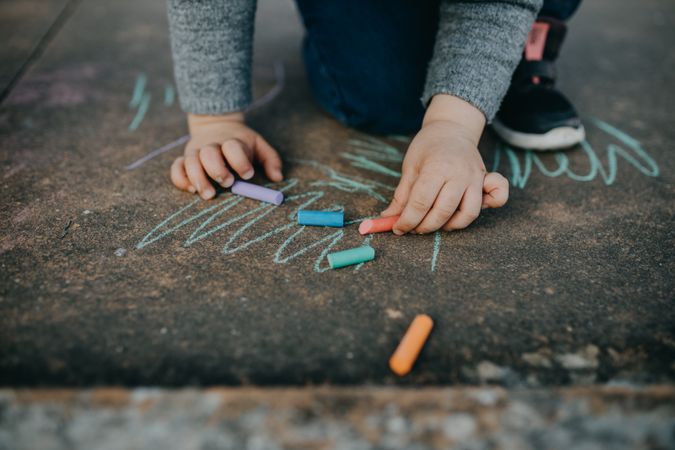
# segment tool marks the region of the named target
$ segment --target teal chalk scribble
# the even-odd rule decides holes
[[[164,105],[167,106],[171,106],[174,104],[175,100],[175,90],[173,86],[174,85],[168,84],[165,86],[164,95]]]
[[[582,182],[589,182],[599,178],[608,186],[614,184],[617,178],[619,166],[618,161],[622,159],[639,172],[646,176],[657,177],[660,173],[658,165],[638,141],[624,132],[596,118],[590,118],[586,121],[593,125],[603,132],[619,141],[622,145],[611,143],[606,146],[606,166],[601,160],[597,152],[588,140],[581,141],[580,147],[588,162],[588,172],[581,173],[571,170],[568,152],[560,151],[552,153],[557,166],[549,169],[542,160],[541,154],[531,150],[517,151],[500,141],[495,150],[493,168],[496,172],[502,162],[502,155],[505,154],[510,172],[509,178],[512,185],[519,188],[525,188],[532,174],[533,166],[543,175],[552,178],[564,175],[575,181]]]
[[[128,131],[136,131],[144,119],[147,112],[149,108],[151,97],[150,93],[144,93],[141,100],[140,104],[137,110],[136,114],[131,122],[128,127]]]
[[[403,153],[394,147],[375,138],[349,140],[349,149],[340,155],[361,172],[357,175],[339,172],[327,165],[308,159],[292,159],[294,163],[319,171],[319,179],[307,181],[308,191],[288,195],[282,208],[225,193],[222,200],[197,211],[198,205],[205,205],[200,199],[195,199],[156,225],[135,247],[140,250],[189,226],[194,226],[182,245],[188,247],[227,231],[222,253],[227,257],[267,240],[273,241],[272,261],[276,264],[288,264],[311,252],[318,252],[311,269],[318,274],[330,269],[325,262],[327,255],[345,239],[347,229],[329,230],[307,228],[297,225],[297,212],[313,204],[325,201],[329,189],[372,198],[385,204],[396,187],[391,184],[374,180],[368,176],[394,176],[403,158]],[[579,152],[585,156],[588,168],[572,170],[567,152],[552,152],[552,160],[531,151],[517,151],[500,142],[495,149],[493,171],[504,165],[510,170],[509,179],[512,185],[524,189],[535,171],[549,178],[564,176],[579,182],[589,182],[599,178],[608,186],[616,183],[620,159],[645,176],[659,177],[659,168],[656,162],[635,138],[597,118],[586,121],[617,141],[606,146],[606,163],[603,163],[598,153],[588,141],[582,142]],[[434,233],[429,270],[434,274],[438,268],[443,232],[439,230]],[[282,191],[291,191],[299,186],[299,180],[294,178],[272,186]],[[375,216],[348,219],[344,225],[352,225]],[[142,106],[144,81],[137,81],[140,98],[138,106]],[[323,210],[344,210],[344,205],[332,203]],[[283,223],[271,220],[272,214],[283,213]],[[369,245],[374,236],[365,236],[362,245]],[[361,269],[360,264],[354,267],[355,272]]]
[[[150,108],[151,104],[152,94],[147,90],[148,82],[148,77],[144,72],[137,76],[128,108],[137,110],[135,114],[128,126],[128,130],[132,132],[137,130],[140,126],[145,118]],[[163,102],[165,107],[169,107],[174,104],[176,95],[174,86],[170,84],[165,84],[164,89]],[[149,159],[156,155],[146,157]]]
[[[431,261],[431,272],[435,272],[438,256],[440,252],[441,244],[441,238],[442,232],[439,230],[434,233],[434,238],[433,251]]]
[[[139,127],[145,116],[150,106],[151,95],[146,91],[147,77],[144,73],[140,73],[137,77],[130,102],[129,103],[129,108],[136,109],[136,113],[128,127],[128,131],[135,131]]]
[[[137,108],[141,103],[147,82],[147,77],[143,72],[137,76],[132,95],[132,97],[129,103],[129,108]]]

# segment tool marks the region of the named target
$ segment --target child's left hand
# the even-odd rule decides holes
[[[401,179],[389,207],[382,212],[382,216],[402,215],[394,226],[393,232],[398,235],[410,232],[422,234],[440,229],[451,230],[466,228],[478,217],[482,208],[503,206],[508,198],[508,181],[497,173],[487,173],[477,146],[485,121],[481,112],[461,99],[445,95],[434,97],[425,117],[423,126],[411,143],[403,162]]]

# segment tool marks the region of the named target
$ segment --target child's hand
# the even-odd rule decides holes
[[[233,113],[221,116],[203,116],[188,114],[188,122],[191,138],[185,148],[184,155],[176,159],[171,167],[171,180],[177,188],[194,193],[198,192],[203,199],[210,199],[216,195],[210,179],[226,188],[232,185],[235,180],[232,171],[236,172],[242,179],[250,179],[254,174],[253,161],[258,161],[263,167],[268,178],[273,181],[281,181],[283,177],[281,170],[281,160],[277,152],[260,134],[245,125],[243,113]]]
[[[413,231],[417,233],[429,233],[441,228],[448,230],[462,229],[471,224],[480,214],[481,208],[503,206],[508,198],[508,181],[497,173],[486,174],[486,169],[477,147],[485,122],[483,114],[477,109],[461,99],[445,95],[436,95],[428,108],[422,128],[412,141],[403,162],[401,179],[394,195],[394,199],[386,210],[382,212],[382,216],[402,215],[393,228],[393,232],[398,235]]]

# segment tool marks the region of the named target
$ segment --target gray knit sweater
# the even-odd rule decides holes
[[[436,93],[448,93],[464,99],[481,110],[489,121],[493,118],[509,85],[511,76],[520,58],[528,32],[542,4],[542,0],[468,0],[460,1],[442,0],[440,8],[440,21],[433,56],[429,65],[422,101],[425,106]],[[244,109],[251,101],[251,62],[256,0],[168,0],[168,10],[175,75],[182,107],[185,111],[200,114],[220,114]]]

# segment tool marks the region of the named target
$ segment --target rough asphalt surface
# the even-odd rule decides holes
[[[187,133],[174,96],[163,2],[85,0],[74,5],[0,104],[0,221],[0,384],[7,386],[178,385],[240,385],[501,383],[510,387],[613,382],[670,383],[675,377],[675,311],[673,307],[674,229],[673,162],[675,83],[675,9],[670,0],[586,2],[572,22],[560,64],[561,86],[584,114],[589,141],[567,152],[539,155],[506,148],[488,130],[480,147],[489,168],[494,166],[512,181],[512,196],[506,208],[487,212],[467,231],[425,236],[374,235],[375,261],[356,268],[328,271],[325,253],[363,244],[355,223],[342,230],[299,228],[291,217],[299,207],[344,208],[349,221],[378,214],[391,196],[408,137],[369,136],[340,126],[312,103],[299,56],[302,29],[290,4],[263,2],[259,9],[254,74],[256,97],[283,83],[281,94],[249,114],[251,123],[283,153],[288,180],[279,186],[287,191],[287,202],[277,209],[222,192],[215,201],[203,202],[170,186],[168,168],[180,145],[128,170],[134,161]],[[436,327],[411,376],[399,380],[388,371],[386,362],[412,317],[422,311],[435,318]],[[13,61],[2,73],[3,89],[9,85],[32,45],[0,48],[3,61]],[[50,29],[40,20],[22,29],[28,40],[41,37]]]

